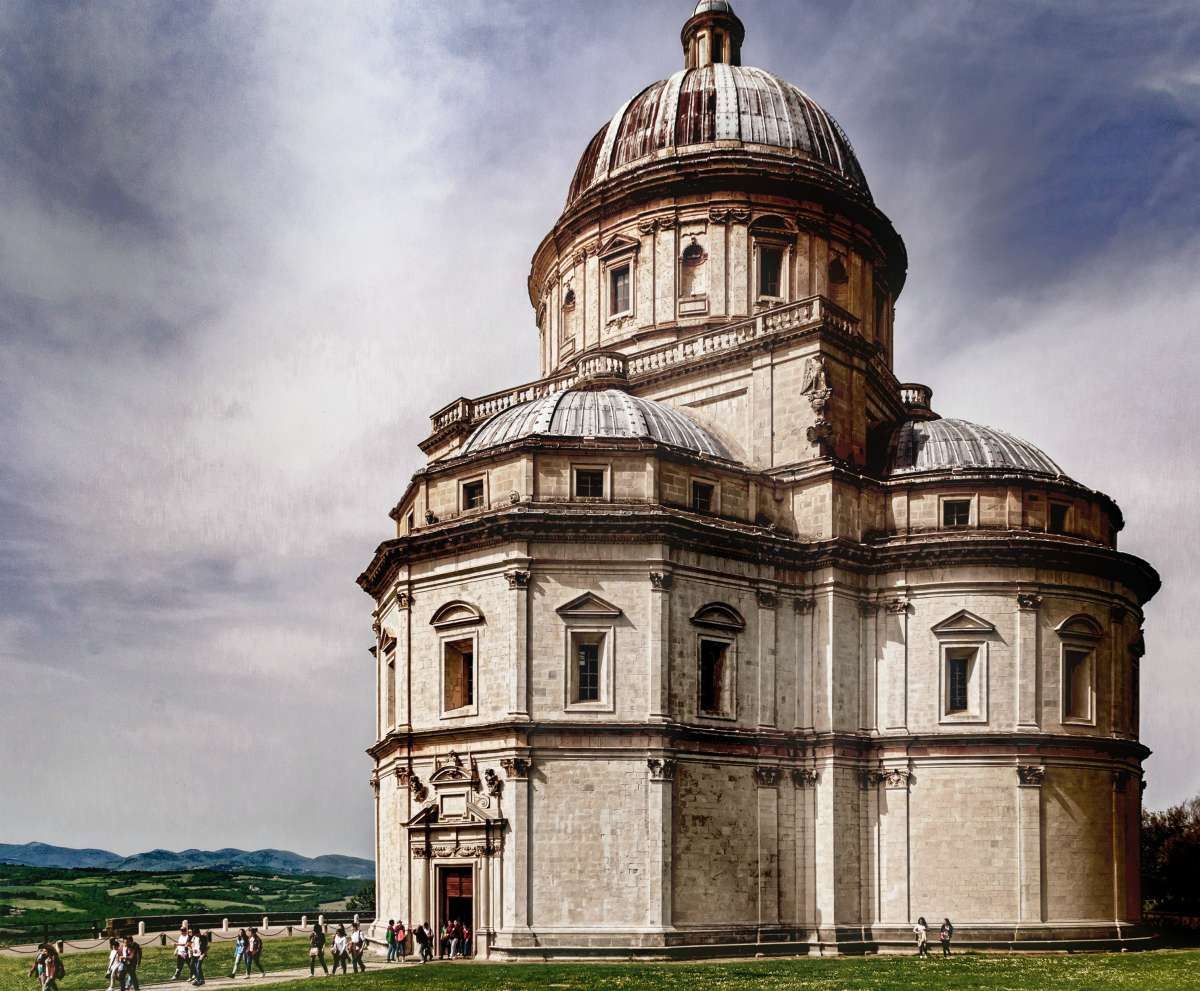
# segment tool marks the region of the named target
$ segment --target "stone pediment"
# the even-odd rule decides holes
[[[622,235],[616,235],[603,244],[598,251],[599,258],[607,258],[628,252],[635,253],[640,250],[640,242]]]
[[[555,610],[559,615],[568,617],[593,619],[606,618],[611,619],[621,615],[621,610],[617,607],[594,593],[588,592],[569,601]]]
[[[451,827],[460,828],[471,825],[493,825],[504,820],[496,812],[489,808],[483,808],[468,794],[439,796],[421,807],[404,825],[410,829],[420,827]]]
[[[991,635],[997,632],[995,626],[981,617],[965,609],[962,609],[936,624],[931,629],[935,635],[958,634],[962,633]]]
[[[451,628],[456,626],[471,625],[482,623],[484,618],[481,612],[471,604],[457,600],[446,603],[437,609],[430,620],[431,625],[439,629]]]
[[[1069,638],[1098,639],[1103,636],[1103,630],[1099,623],[1091,617],[1084,614],[1075,614],[1064,621],[1055,628],[1060,637]]]

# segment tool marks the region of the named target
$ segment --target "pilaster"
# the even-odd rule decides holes
[[[1038,765],[1018,765],[1016,769],[1018,785],[1018,860],[1019,922],[1031,925],[1046,921],[1046,908],[1044,873],[1044,861],[1042,785],[1046,769]]]
[[[780,920],[779,835],[779,799],[778,788],[782,770],[776,766],[755,766],[754,771],[757,788],[758,880],[758,922],[760,926],[777,926]]]
[[[903,599],[893,599],[886,602],[885,639],[883,651],[884,671],[881,679],[881,703],[884,708],[880,721],[882,731],[907,731],[908,674],[908,635],[909,603]]]
[[[673,579],[670,571],[650,572],[648,594],[647,673],[649,692],[648,719],[653,722],[667,722],[670,717],[670,608]]]
[[[795,840],[796,844],[795,861],[795,890],[796,924],[802,930],[811,931],[817,927],[815,874],[816,866],[815,831],[816,801],[816,788],[819,778],[818,772],[811,768],[800,768],[792,771],[792,780],[796,790],[794,803],[795,811]]]
[[[794,655],[796,659],[795,676],[795,729],[812,730],[814,723],[814,635],[815,601],[811,595],[798,597],[793,600],[795,641]]]
[[[503,901],[504,907],[503,928],[508,930],[513,942],[522,942],[528,935],[531,918],[530,896],[532,793],[529,781],[533,762],[526,756],[502,758],[500,763],[506,777],[506,786],[503,793],[510,830],[503,848]]]
[[[1039,611],[1042,600],[1041,596],[1031,592],[1022,592],[1017,595],[1017,626],[1016,645],[1017,667],[1016,689],[1017,693],[1017,722],[1019,728],[1038,729],[1041,721],[1041,669],[1039,643]]]
[[[509,711],[510,716],[529,718],[529,687],[530,663],[528,639],[529,615],[528,592],[531,572],[517,568],[504,573],[512,596],[512,621],[510,629],[510,661],[513,673]]]
[[[759,588],[757,592],[758,616],[758,725],[764,727],[776,726],[777,676],[777,612],[778,596],[774,588]]]
[[[651,928],[671,929],[673,922],[672,894],[673,890],[673,802],[676,761],[668,757],[651,757],[647,761],[648,774],[647,803],[649,877],[648,923]]]
[[[913,775],[905,768],[888,768],[880,773],[879,812],[879,922],[889,925],[907,925],[912,919],[910,896],[909,794]]]

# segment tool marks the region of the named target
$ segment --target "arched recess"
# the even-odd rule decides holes
[[[703,606],[692,615],[691,621],[694,625],[728,631],[742,631],[746,625],[744,619],[740,612],[732,606],[721,602],[712,602]]]
[[[484,616],[476,607],[464,601],[454,600],[440,606],[435,612],[430,620],[430,624],[437,629],[446,629],[463,626],[480,624],[484,622]]]

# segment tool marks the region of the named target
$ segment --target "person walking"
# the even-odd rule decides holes
[[[179,980],[184,969],[188,967],[190,933],[186,924],[181,927],[175,942],[175,960],[176,968],[172,980]]]
[[[460,936],[461,942],[460,951],[460,955],[465,958],[470,956],[470,949],[471,933],[468,926],[464,923],[460,923]]]
[[[943,958],[951,956],[950,949],[950,944],[954,932],[954,928],[949,918],[944,918],[943,922],[940,929],[939,936],[943,954]]]
[[[38,945],[38,950],[28,975],[36,977],[42,991],[58,991],[57,981],[65,976],[65,968],[59,955],[51,943],[43,943]]]
[[[447,938],[449,949],[448,958],[453,961],[459,953],[461,945],[460,932],[460,925],[457,920],[451,920],[447,929]]]
[[[401,963],[406,962],[406,947],[407,933],[404,924],[402,920],[397,920],[395,924],[394,933],[394,943],[396,950],[396,955]]]
[[[324,931],[319,922],[314,924],[310,939],[309,955],[310,963],[310,976],[315,976],[315,967],[318,961],[323,969],[325,976],[329,976],[329,971],[325,957],[324,948],[326,939]]]
[[[190,983],[198,987],[205,983],[203,972],[203,964],[209,948],[210,936],[204,934],[199,930],[195,930],[189,946],[189,955],[192,977]]]
[[[414,930],[414,938],[416,942],[419,954],[421,964],[432,961],[432,949],[433,935],[428,922],[424,922]]]
[[[236,978],[247,944],[247,935],[246,930],[242,927],[239,931],[235,939],[234,946],[234,957],[230,977]]]
[[[108,986],[107,991],[115,991],[114,986],[114,982],[119,981],[120,956],[119,949],[119,942],[115,937],[109,939],[109,950],[107,970],[106,975],[108,978]]]
[[[913,928],[913,932],[916,938],[917,951],[919,957],[928,957],[928,930],[927,923],[924,917],[919,917],[917,923]]]
[[[142,948],[136,941],[134,936],[130,935],[125,937],[122,960],[123,966],[120,985],[121,991],[131,988],[135,991],[140,991],[140,986],[138,978],[138,970],[142,957]]]
[[[349,946],[354,973],[365,972],[365,937],[356,921],[352,926],[352,930],[349,936]]]
[[[248,936],[248,941],[244,957],[247,979],[251,977],[252,967],[257,966],[261,975],[266,976],[261,963],[261,958],[263,943],[257,928],[251,927]]]
[[[396,953],[395,936],[395,920],[389,918],[385,932],[385,940],[387,948],[386,959],[387,962],[394,962]]]
[[[340,963],[343,975],[347,974],[348,939],[344,927],[340,924],[336,931],[332,946],[332,957],[333,973],[337,974],[337,969]]]

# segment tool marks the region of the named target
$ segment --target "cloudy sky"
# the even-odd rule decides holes
[[[592,133],[634,92],[677,69],[688,0],[381,2],[17,3],[0,4],[0,471],[0,811],[0,841],[99,845],[124,853],[154,847],[285,846],[306,853],[372,853],[368,747],[373,736],[370,603],[353,581],[391,525],[386,515],[416,467],[429,413],[449,400],[534,378],[536,345],[524,280],[533,248],[558,215],[575,162]],[[938,410],[1006,428],[1039,443],[1075,477],[1116,497],[1128,518],[1121,545],[1158,566],[1166,584],[1149,608],[1142,712],[1152,807],[1200,792],[1193,635],[1196,628],[1200,361],[1200,31],[1191,0],[1113,3],[736,0],[748,32],[743,58],[798,83],[837,117],[852,138],[878,201],[905,237],[912,261],[896,329],[898,375],[932,385]]]

